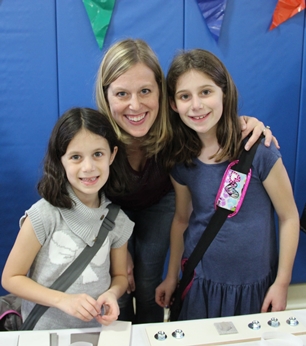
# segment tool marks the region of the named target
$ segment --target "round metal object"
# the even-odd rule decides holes
[[[294,317],[289,317],[286,322],[291,326],[297,326],[299,324],[298,320]]]
[[[166,339],[167,337],[167,336],[164,331],[159,331],[154,335],[155,339],[156,339],[161,341]]]
[[[257,320],[253,320],[252,322],[248,324],[248,327],[254,330],[257,330],[261,328],[260,322]]]
[[[280,323],[277,318],[272,317],[268,322],[268,324],[272,327],[277,327],[281,324]]]
[[[184,332],[180,329],[176,329],[172,334],[173,337],[179,339],[183,338],[185,336]]]

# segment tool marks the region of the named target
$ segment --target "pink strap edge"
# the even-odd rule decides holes
[[[18,315],[21,319],[22,318],[21,314],[15,310],[9,310],[5,311],[1,316],[0,314],[0,320],[6,316],[7,315],[11,313]]]

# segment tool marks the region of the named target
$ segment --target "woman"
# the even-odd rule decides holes
[[[164,75],[156,56],[150,47],[142,40],[127,39],[115,43],[106,53],[102,61],[98,72],[96,90],[96,97],[99,110],[108,115],[119,138],[125,145],[130,167],[132,190],[123,197],[107,196],[115,203],[119,204],[125,212],[135,224],[133,234],[129,242],[128,269],[129,288],[126,295],[119,300],[120,312],[119,319],[140,323],[163,322],[164,310],[155,303],[155,289],[162,280],[163,268],[169,245],[170,229],[175,207],[175,199],[172,185],[168,174],[162,164],[162,154],[166,147],[173,139],[168,114],[168,102]],[[271,132],[265,129],[264,125],[255,118],[242,118],[243,138],[253,130],[253,135],[248,142],[248,148],[252,145],[262,133],[263,128],[266,136],[266,145],[270,144],[272,137]],[[136,314],[133,308],[133,297],[136,297]]]

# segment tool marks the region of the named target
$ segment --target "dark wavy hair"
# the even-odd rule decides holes
[[[103,187],[103,191],[107,194],[118,195],[128,191],[127,157],[122,143],[118,140],[114,130],[107,116],[93,109],[87,108],[72,108],[66,112],[59,118],[52,131],[44,161],[44,170],[43,175],[38,184],[38,193],[51,204],[56,207],[68,208],[69,209],[74,205],[69,195],[67,189],[67,179],[65,171],[61,161],[62,156],[66,153],[67,148],[69,144],[74,137],[81,129],[85,129],[106,139],[112,152],[114,151],[114,147],[117,146],[118,150],[116,157],[110,167],[110,172],[109,177],[106,183]],[[101,197],[102,188],[99,192]]]
[[[226,157],[230,160],[237,158],[241,149],[241,128],[238,116],[238,94],[237,89],[228,71],[222,62],[213,54],[208,51],[200,49],[194,49],[189,51],[184,51],[178,54],[173,60],[169,69],[167,77],[167,85],[169,98],[174,102],[177,83],[180,76],[191,70],[195,70],[206,75],[213,80],[216,85],[221,88],[224,96],[223,105],[223,113],[217,125],[217,139],[221,149],[213,156],[217,162]],[[178,114],[172,110],[170,113],[170,119],[173,130],[174,140],[169,144],[168,151],[168,157],[165,161],[169,170],[175,163],[184,163],[188,166],[192,166],[192,159],[200,155],[202,147],[202,143],[196,132],[183,123]]]

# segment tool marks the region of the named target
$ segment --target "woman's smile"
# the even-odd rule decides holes
[[[144,120],[147,114],[147,112],[144,112],[144,113],[136,115],[126,115],[126,118],[130,121],[134,123],[140,124],[141,122],[142,124],[142,120]]]

